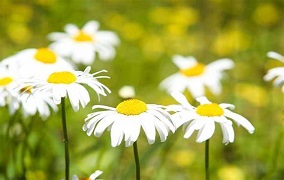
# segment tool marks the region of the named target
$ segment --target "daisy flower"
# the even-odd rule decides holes
[[[83,127],[83,131],[87,131],[87,135],[89,136],[93,133],[96,137],[100,137],[106,129],[110,131],[111,141],[112,148],[113,147],[119,146],[124,138],[126,148],[130,146],[135,142],[136,142],[140,133],[141,126],[146,135],[149,144],[155,143],[156,129],[158,133],[162,142],[164,142],[168,135],[169,131],[175,132],[174,126],[171,121],[171,116],[168,112],[163,109],[163,106],[154,104],[147,104],[140,100],[136,99],[128,99],[118,104],[116,108],[101,105],[97,105],[93,106],[93,109],[104,109],[103,111],[99,111],[89,114],[85,120],[85,123]]]
[[[267,81],[273,80],[275,77],[274,84],[275,86],[279,86],[282,85],[282,91],[284,94],[284,67],[278,67],[270,69],[264,77],[264,80]],[[281,55],[275,52],[271,52],[273,51],[267,53],[267,55],[268,57],[276,59],[284,63],[284,56]]]
[[[42,48],[34,49],[33,48],[29,49],[23,50],[14,55],[7,58],[2,61],[3,64],[7,66],[16,66],[16,68],[18,68],[19,73],[22,77],[27,78],[35,78],[33,77],[39,78],[43,78],[48,74],[54,71],[58,71],[62,69],[67,69],[72,70],[73,66],[67,61],[55,53],[55,52],[48,48]]]
[[[14,80],[18,78],[17,77],[14,69],[10,68],[6,68],[1,62],[0,67],[0,106],[3,107],[7,105],[9,110],[9,113],[12,114],[18,109],[19,109],[19,98],[18,100],[19,95],[17,91],[15,91],[15,90],[18,85],[18,83]]]
[[[166,90],[169,94],[174,91],[184,92],[187,88],[194,98],[196,98],[205,95],[205,85],[209,88],[213,94],[217,95],[221,93],[221,85],[220,81],[223,76],[222,71],[233,68],[234,64],[232,60],[226,58],[217,60],[207,65],[198,62],[193,56],[185,57],[176,54],[173,58],[173,63],[179,68],[179,72],[176,73],[163,80],[160,85],[161,88]]]
[[[249,121],[244,117],[229,110],[234,108],[234,105],[230,104],[224,103],[219,104],[210,102],[205,96],[195,99],[201,104],[196,108],[189,104],[185,96],[178,92],[172,92],[171,94],[182,106],[175,105],[169,106],[167,110],[172,110],[177,112],[173,115],[173,119],[175,119],[177,127],[184,124],[185,131],[184,138],[188,138],[192,135],[195,130],[199,131],[197,137],[196,141],[199,143],[203,142],[211,138],[215,130],[215,122],[220,124],[223,134],[223,143],[227,144],[234,142],[234,131],[232,125],[232,121],[227,119],[231,119],[239,125],[243,126],[248,132],[252,134],[255,129]]]
[[[90,177],[84,178],[80,178],[76,175],[74,175],[72,176],[72,180],[96,180],[98,177],[99,176],[103,173],[102,171],[98,170],[96,171],[89,176]]]
[[[80,71],[68,71],[70,70],[54,72],[50,74],[45,80],[39,79],[27,79],[23,81],[24,84],[29,86],[34,89],[33,95],[41,91],[45,93],[50,93],[52,98],[56,104],[61,104],[61,98],[68,96],[71,104],[74,111],[78,111],[80,103],[83,108],[90,102],[90,97],[88,92],[82,84],[88,85],[90,87],[96,92],[99,99],[99,95],[107,96],[106,95],[105,91],[110,92],[108,88],[96,79],[103,78],[110,78],[107,76],[94,76],[102,72],[107,72],[103,70],[92,74],[90,74],[91,67],[89,65],[84,72]]]
[[[108,60],[113,59],[115,55],[115,51],[114,46],[119,45],[119,40],[116,34],[110,31],[99,31],[99,23],[96,21],[89,21],[84,25],[82,29],[80,29],[76,26],[72,24],[67,24],[65,27],[65,33],[61,33],[57,32],[49,34],[48,38],[52,41],[56,41],[50,45],[50,48],[54,50],[64,57],[70,57],[74,62],[89,65],[93,63],[95,59],[95,55],[97,52],[101,60]]]
[[[129,99],[135,97],[135,90],[133,86],[124,86],[120,88],[118,94],[120,95],[118,96],[124,99]]]

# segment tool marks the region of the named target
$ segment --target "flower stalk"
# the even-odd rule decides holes
[[[63,97],[62,99],[61,97],[61,101],[62,117],[62,121],[63,133],[64,137],[63,141],[65,145],[65,179],[68,180],[69,180],[69,141],[67,129],[66,120],[65,103],[65,97]]]
[[[135,160],[136,168],[136,180],[140,180],[140,165],[138,152],[137,141],[135,141],[133,145],[134,156]]]
[[[205,142],[205,179],[208,180],[210,179],[209,166],[209,140],[208,138]]]

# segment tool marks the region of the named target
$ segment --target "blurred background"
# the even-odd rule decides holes
[[[102,97],[99,103],[94,92],[89,91],[92,98],[87,107],[75,113],[67,102],[67,121],[70,140],[71,173],[85,178],[98,169],[103,170],[102,179],[135,179],[135,169],[132,148],[125,148],[123,144],[115,148],[111,148],[109,133],[105,132],[100,138],[89,137],[81,130],[84,120],[94,104],[102,104],[115,107],[121,100],[118,95],[118,90],[125,85],[131,85],[135,88],[137,97],[147,103],[168,105],[178,103],[164,91],[158,88],[159,83],[171,74],[175,73],[179,70],[172,62],[172,55],[195,56],[199,61],[207,64],[217,59],[227,57],[234,60],[236,67],[228,72],[223,80],[223,94],[216,96],[207,92],[209,99],[218,103],[225,102],[236,105],[235,111],[249,119],[257,130],[251,136],[245,129],[234,126],[236,137],[233,143],[226,145],[222,143],[221,127],[217,126],[215,133],[210,142],[210,167],[212,179],[226,180],[231,179],[284,179],[284,108],[284,96],[279,87],[273,87],[272,83],[263,81],[263,77],[270,68],[283,66],[283,63],[265,56],[268,51],[276,51],[284,56],[284,0],[258,0],[254,1],[236,0],[210,0],[206,1],[192,0],[53,0],[0,0],[0,60],[10,56],[23,49],[45,47],[50,44],[46,36],[52,32],[62,32],[66,23],[73,23],[81,27],[89,20],[99,20],[101,30],[110,30],[116,32],[121,41],[114,60],[107,62],[97,59],[91,67],[95,71],[106,69],[111,79],[101,81],[113,91],[106,97]],[[6,108],[0,108],[0,179],[17,179],[42,180],[64,178],[64,149],[60,113],[54,113],[44,122],[37,116],[13,123],[8,132],[7,127],[11,119]],[[191,139],[184,139],[181,127],[175,134],[171,134],[166,142],[160,143],[158,138],[154,145],[149,146],[143,132],[138,141],[142,178],[146,180],[204,179],[204,144],[195,143],[196,132]],[[195,104],[190,94],[186,92],[188,99]],[[81,71],[86,67],[78,66]]]

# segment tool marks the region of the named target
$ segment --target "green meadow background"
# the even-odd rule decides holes
[[[210,169],[212,179],[229,180],[258,179],[284,179],[284,109],[284,95],[279,87],[273,87],[272,82],[264,82],[263,77],[270,68],[283,66],[283,63],[265,56],[268,51],[276,51],[284,56],[284,0],[255,0],[251,1],[239,0],[74,0],[0,0],[0,60],[24,49],[45,47],[50,44],[46,36],[52,32],[62,32],[66,23],[73,23],[81,27],[89,20],[99,20],[101,30],[110,30],[116,32],[120,39],[120,44],[116,49],[117,54],[113,61],[104,62],[98,59],[91,65],[94,72],[105,68],[111,78],[102,80],[113,92],[106,97],[102,97],[99,102],[95,93],[89,89],[91,101],[85,109],[74,112],[68,101],[67,106],[67,122],[70,140],[71,173],[85,178],[98,169],[103,171],[101,179],[121,180],[135,179],[135,167],[132,147],[126,149],[123,144],[115,148],[111,148],[109,132],[105,132],[100,138],[88,137],[82,129],[85,117],[91,112],[92,105],[101,104],[115,107],[121,100],[118,95],[118,90],[125,85],[131,85],[135,87],[137,97],[147,103],[168,105],[178,103],[158,86],[161,81],[179,70],[172,62],[172,56],[176,54],[196,57],[200,62],[209,63],[217,59],[227,57],[235,61],[235,68],[226,72],[223,81],[223,93],[216,97],[208,91],[206,95],[212,101],[219,103],[226,102],[236,105],[236,112],[246,117],[256,128],[255,133],[251,135],[244,129],[234,124],[235,141],[227,145],[223,145],[221,129],[218,125],[210,142]],[[64,147],[60,111],[51,115],[45,122],[37,116],[25,119],[19,114],[10,117],[5,107],[0,107],[0,179],[18,179],[39,180],[60,179],[64,178]],[[138,140],[142,180],[204,179],[204,143],[195,143],[196,133],[189,139],[184,139],[182,127],[174,134],[170,134],[166,142],[160,143],[158,137],[155,144],[149,146],[143,132]],[[197,105],[189,93],[185,93],[191,103]],[[78,69],[83,70],[84,66],[79,64]]]

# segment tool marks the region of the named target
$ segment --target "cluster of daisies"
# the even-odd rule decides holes
[[[232,120],[237,124],[242,126],[250,133],[254,133],[254,126],[244,117],[231,111],[235,106],[231,104],[210,102],[205,96],[205,88],[209,89],[213,94],[218,95],[222,92],[221,80],[224,76],[223,71],[234,68],[233,60],[227,58],[218,60],[206,65],[199,62],[193,57],[187,57],[175,55],[172,62],[179,68],[179,72],[175,73],[161,82],[160,87],[168,92],[179,104],[166,106],[154,104],[147,104],[141,100],[135,98],[135,92],[129,87],[120,91],[121,95],[125,100],[114,107],[99,105],[93,105],[94,112],[87,115],[83,128],[88,136],[93,135],[99,138],[106,130],[110,131],[111,145],[114,147],[118,146],[124,141],[126,147],[132,146],[138,139],[141,129],[144,131],[149,144],[153,144],[158,134],[162,142],[166,141],[169,134],[174,132],[181,126],[185,128],[184,138],[189,138],[194,131],[198,131],[196,142],[201,143],[211,138],[215,130],[215,122],[221,125],[223,136],[223,142],[227,144],[234,141],[234,133]],[[76,64],[92,65],[97,56],[102,60],[112,60],[115,55],[115,48],[119,43],[119,39],[115,33],[108,31],[98,31],[99,23],[91,20],[80,29],[71,23],[65,26],[66,33],[52,33],[48,36],[50,40],[54,41],[50,46],[36,49],[27,49],[5,59],[0,62],[0,107],[7,106],[11,115],[20,109],[24,116],[32,116],[38,113],[44,120],[51,114],[50,110],[56,111],[63,98],[67,96],[74,111],[78,111],[80,107],[84,108],[90,101],[90,95],[84,86],[89,86],[99,96],[105,96],[111,92],[108,87],[101,83],[98,79],[110,77],[101,74],[107,71],[91,72],[91,66],[86,67],[84,71],[76,70]],[[264,79],[269,80],[275,79],[275,85],[282,85],[284,81],[284,69],[281,67],[270,70]],[[195,107],[189,103],[186,97],[182,93],[187,89],[200,105]],[[268,56],[284,62],[284,57],[274,52],[269,52]],[[103,172],[97,171],[88,178],[94,179]],[[73,179],[79,178],[74,174]],[[284,85],[281,89],[284,93]]]

